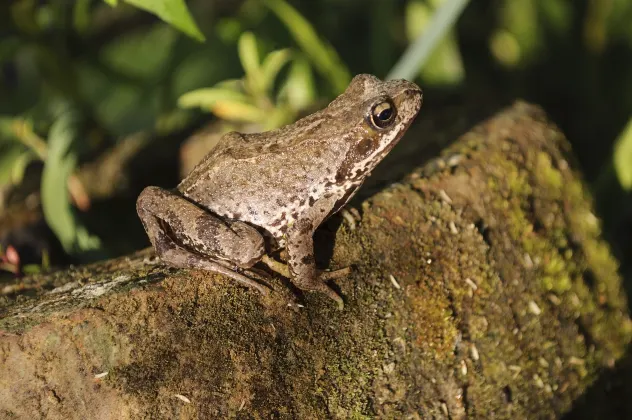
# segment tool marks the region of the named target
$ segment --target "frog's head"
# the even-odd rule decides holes
[[[347,116],[347,132],[344,137],[345,142],[349,145],[346,155],[336,177],[337,182],[357,181],[364,178],[386,155],[395,145],[406,131],[421,108],[422,102],[422,90],[415,84],[405,80],[397,80],[383,81],[371,75],[362,74],[353,78],[345,92],[329,105],[330,111],[335,114],[339,113]]]

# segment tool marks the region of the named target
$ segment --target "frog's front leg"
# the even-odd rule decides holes
[[[221,273],[247,286],[254,288],[267,295],[267,289],[262,285],[229,267],[236,266],[247,270],[258,262],[265,253],[264,238],[256,229],[245,223],[237,221],[225,221],[204,210],[176,193],[157,187],[147,187],[140,195],[137,201],[137,211],[153,246],[160,259],[176,267],[201,269]]]
[[[341,297],[324,282],[327,280],[344,276],[350,272],[350,268],[345,268],[328,272],[319,271],[315,265],[313,235],[316,229],[328,216],[336,201],[334,198],[325,198],[318,201],[306,212],[290,226],[286,234],[286,248],[288,256],[288,266],[292,281],[298,287],[305,290],[318,291],[322,292],[338,303],[339,309],[343,309],[344,303]]]

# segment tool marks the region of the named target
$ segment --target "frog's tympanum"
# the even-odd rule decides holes
[[[326,280],[346,274],[350,270],[320,271],[315,265],[313,235],[318,226],[347,203],[373,169],[397,143],[418,113],[422,103],[422,93],[418,86],[405,80],[382,81],[372,75],[357,75],[344,92],[324,109],[280,129],[256,134],[226,133],[218,144],[173,191],[148,186],[137,199],[137,212],[160,259],[174,266],[219,272],[266,294],[267,288],[252,278],[257,277],[252,269],[255,264],[263,262],[273,270],[289,277],[300,289],[323,292],[336,301],[342,309],[342,298],[326,284]],[[287,255],[287,266],[269,257],[270,253],[285,247]]]

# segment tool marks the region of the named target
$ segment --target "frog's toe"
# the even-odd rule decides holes
[[[268,255],[264,255],[260,260],[273,271],[287,278],[291,278],[291,274],[287,265],[277,261]]]
[[[338,306],[338,310],[342,311],[344,308],[344,302],[341,296],[334,290],[330,287],[324,283],[323,282],[323,287],[320,291],[326,294],[328,297],[336,302]]]
[[[265,296],[269,295],[269,290],[270,290],[268,286],[253,279],[243,274],[239,273],[235,271],[227,270],[229,271],[221,272],[221,273],[229,277],[247,287],[255,289]]]
[[[329,271],[325,271],[321,272],[320,277],[321,280],[325,281],[327,280],[340,278],[348,276],[352,271],[352,267],[345,267],[343,268]]]

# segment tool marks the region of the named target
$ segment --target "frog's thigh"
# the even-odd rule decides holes
[[[148,187],[141,194],[137,202],[137,210],[153,245],[160,255],[162,247],[173,242],[183,249],[191,250],[217,260],[228,261],[242,268],[249,268],[258,262],[265,253],[265,242],[261,234],[253,227],[245,223],[237,221],[225,221],[199,207],[177,194],[157,187]]]

